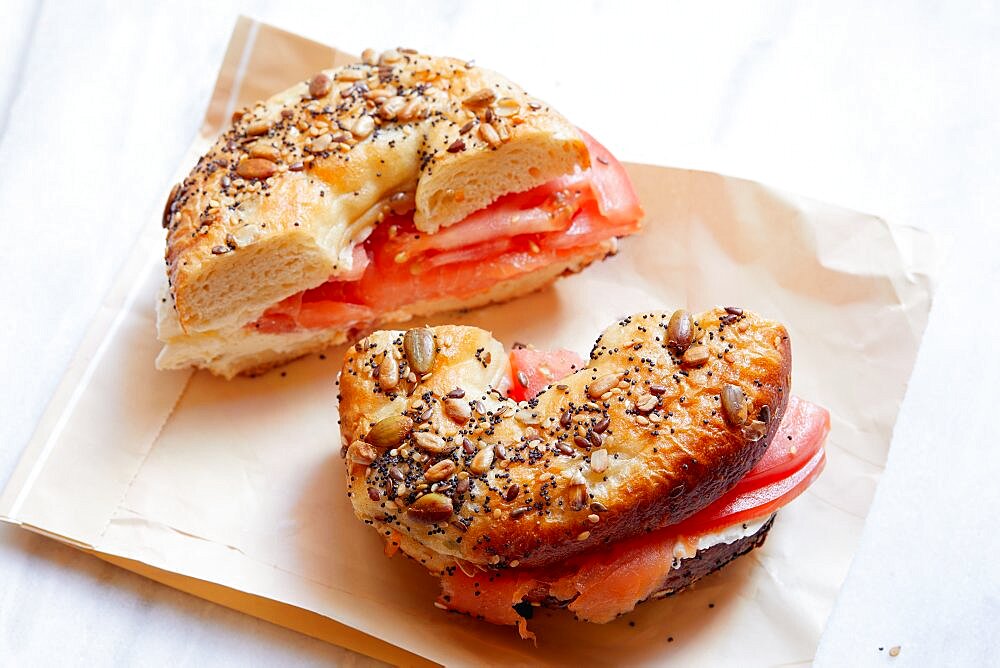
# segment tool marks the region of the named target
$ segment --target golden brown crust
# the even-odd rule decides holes
[[[365,238],[391,207],[413,206],[417,228],[427,233],[456,222],[507,192],[525,190],[589,164],[588,150],[576,130],[561,116],[498,74],[455,59],[392,51],[376,59],[326,71],[244,111],[167,200],[163,222],[168,231],[166,258],[168,277],[180,323],[185,331],[210,331],[246,324],[275,302],[351,269],[351,248]]]
[[[361,341],[348,353],[341,376],[341,429],[345,445],[351,498],[359,517],[401,535],[443,558],[496,566],[544,566],[592,548],[684,520],[732,487],[759,459],[776,431],[787,402],[792,357],[785,327],[754,314],[716,309],[697,315],[686,363],[679,350],[666,347],[669,313],[638,314],[607,329],[596,342],[588,366],[547,389],[531,402],[518,404],[504,397],[509,370],[506,352],[487,332],[476,328],[451,326],[433,328],[437,353],[428,376],[392,384],[393,372],[405,379],[409,368],[402,332],[380,331]],[[389,427],[413,421],[398,442],[370,429],[387,418]],[[382,387],[382,365],[388,368],[389,388]]]

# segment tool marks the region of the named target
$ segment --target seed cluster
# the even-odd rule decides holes
[[[748,443],[764,438],[770,426],[770,408],[753,401],[760,380],[745,378],[746,387],[713,376],[732,366],[738,356],[754,355],[745,342],[754,333],[741,310],[731,307],[700,323],[685,311],[669,314],[646,314],[620,320],[618,327],[633,333],[633,340],[612,342],[607,332],[595,342],[590,366],[567,381],[547,388],[545,395],[557,401],[541,407],[538,399],[517,403],[494,388],[455,387],[439,393],[427,389],[441,361],[440,343],[434,330],[417,327],[379,344],[377,335],[357,344],[350,354],[343,373],[355,376],[400,410],[354,433],[356,439],[347,450],[352,484],[362,478],[370,500],[380,504],[381,511],[372,520],[417,537],[445,536],[459,547],[472,524],[482,517],[490,523],[512,520],[524,522],[526,532],[539,521],[565,519],[575,528],[566,535],[576,541],[601,540],[603,520],[609,509],[595,497],[595,486],[607,481],[622,454],[621,438],[640,439],[645,452],[681,447],[674,431],[688,429],[696,419],[708,429],[739,435]],[[477,531],[472,539],[494,567],[511,567],[487,533]],[[696,409],[697,383],[710,395],[714,409]],[[663,492],[673,500],[687,491],[680,484]],[[693,364],[687,354],[698,347],[707,351]],[[532,471],[528,479],[522,475],[526,466]],[[475,358],[490,354],[479,348]],[[386,375],[397,382],[382,383]]]
[[[359,62],[321,73],[283,94],[234,113],[231,126],[182,183],[172,189],[163,212],[162,225],[169,230],[168,268],[178,262],[185,251],[218,226],[226,231],[210,249],[215,256],[236,252],[266,231],[242,220],[247,201],[270,196],[278,180],[296,174],[313,180],[313,169],[319,165],[347,167],[357,148],[389,136],[388,145],[394,148],[393,131],[421,133],[419,156],[422,175],[429,174],[444,154],[476,149],[494,150],[510,139],[512,131],[533,113],[546,109],[506,82],[475,90],[474,63],[422,55],[411,49],[397,48],[378,54],[368,48]],[[391,212],[402,214],[413,209],[413,191],[392,193],[379,219]],[[445,139],[431,142],[429,129]]]

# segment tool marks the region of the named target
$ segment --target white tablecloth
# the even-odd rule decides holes
[[[403,45],[470,58],[501,71],[548,100],[626,160],[700,168],[743,176],[950,236],[952,243],[947,269],[894,437],[892,452],[860,548],[816,656],[818,665],[984,665],[997,662],[1000,578],[997,574],[1000,452],[995,435],[1000,357],[997,346],[1000,229],[994,220],[1000,200],[1000,13],[995,3],[893,3],[890,10],[862,0],[831,3],[566,3],[562,9],[544,2],[254,2],[239,8],[225,2],[137,3],[3,1],[0,7],[0,305],[5,316],[0,327],[0,482],[5,480],[141,225],[154,224],[174,170],[199,123],[238,11],[347,49]],[[0,664],[367,664],[356,655],[168,589],[40,537],[0,527]]]

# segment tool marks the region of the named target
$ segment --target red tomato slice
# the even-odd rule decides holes
[[[514,348],[510,354],[512,373],[512,383],[509,396],[517,401],[523,401],[533,398],[548,386],[569,375],[585,365],[584,360],[575,352],[563,349],[551,351],[541,351],[529,348]],[[521,375],[526,384],[521,384]]]
[[[480,292],[500,282],[510,280],[572,257],[598,251],[604,241],[636,232],[643,212],[623,166],[589,135],[581,133],[591,153],[591,168],[555,180],[526,192],[507,195],[461,222],[430,236],[416,231],[411,216],[395,216],[384,221],[363,244],[355,248],[351,271],[338,275],[326,283],[285,300],[269,309],[253,326],[259,331],[275,333],[293,331],[296,327],[317,328],[346,325],[371,319],[372,311],[387,312],[409,304],[449,298],[461,299]]]
[[[777,433],[762,457],[746,476],[740,480],[736,489],[759,487],[767,483],[784,477],[801,466],[812,458],[816,451],[820,449],[830,429],[830,416],[826,409],[792,395],[790,398]]]
[[[602,145],[583,130],[579,130],[587,145],[591,156],[591,181],[597,193],[601,213],[614,223],[637,221],[643,217],[643,211],[629,176],[623,165]]]

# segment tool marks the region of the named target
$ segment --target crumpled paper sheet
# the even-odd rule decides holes
[[[833,421],[826,470],[810,490],[781,512],[765,546],[678,596],[642,605],[635,612],[603,627],[580,623],[564,612],[538,611],[531,623],[539,644],[521,641],[511,627],[496,627],[435,609],[436,580],[404,557],[385,559],[378,535],[355,519],[346,496],[337,420],[336,376],[344,349],[331,349],[255,379],[220,380],[205,373],[155,371],[154,300],[162,281],[162,233],[154,220],[97,318],[0,500],[2,518],[94,552],[185,577],[188,592],[221,584],[233,594],[225,603],[259,615],[261,599],[284,603],[337,621],[344,632],[321,636],[295,617],[272,612],[268,618],[402,664],[427,659],[444,664],[549,662],[580,664],[771,665],[809,663],[850,561],[886,457],[894,421],[927,319],[939,255],[931,238],[923,232],[717,174],[642,165],[628,166],[647,214],[645,233],[622,242],[620,255],[523,299],[469,313],[439,317],[430,322],[461,322],[489,329],[509,346],[514,340],[587,352],[602,328],[621,316],[645,310],[737,304],[786,323],[794,351],[793,388],[796,393],[829,408]],[[179,173],[184,173],[234,109],[285,87],[292,81],[346,59],[338,51],[244,18],[237,25],[200,136]]]

